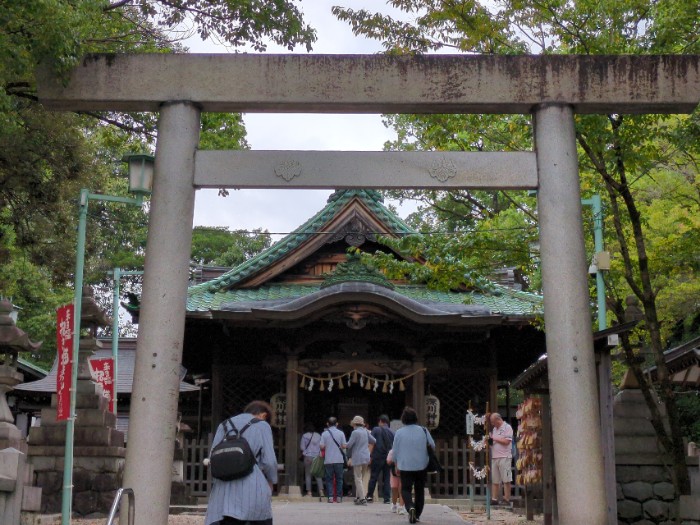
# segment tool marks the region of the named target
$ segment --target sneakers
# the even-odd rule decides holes
[[[398,505],[395,503],[391,505],[391,512],[393,513],[397,513],[398,511]]]
[[[398,509],[397,514],[402,515],[406,515],[407,513],[406,509],[402,506],[401,505]]]
[[[367,497],[366,499],[367,503],[371,503],[373,502],[373,498],[371,497]]]
[[[417,522],[416,513],[416,511],[414,507],[411,507],[408,512],[409,518],[408,517],[409,523],[413,524]]]
[[[328,497],[330,498],[327,499],[327,503],[333,503],[333,498]]]
[[[367,505],[367,501],[368,500],[364,499],[355,498],[354,503],[356,505]]]

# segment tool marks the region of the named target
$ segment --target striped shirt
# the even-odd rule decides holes
[[[226,515],[242,521],[260,521],[272,518],[271,490],[268,482],[277,483],[277,461],[273,446],[273,439],[271,427],[267,422],[261,421],[250,426],[243,435],[249,444],[258,461],[253,471],[249,476],[231,481],[225,481],[214,479],[208,503],[205,525],[209,525],[221,521]],[[254,417],[250,414],[244,413],[232,418],[234,426],[239,430]],[[225,431],[222,423],[218,428],[212,443],[212,449],[224,439]]]
[[[338,446],[338,445],[342,446],[346,444],[345,434],[336,427],[330,427],[323,432],[321,440],[321,448],[325,450],[325,464],[343,464],[343,453]]]

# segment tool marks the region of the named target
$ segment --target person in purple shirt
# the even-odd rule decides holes
[[[277,482],[277,459],[274,451],[272,431],[268,421],[272,418],[273,411],[269,404],[264,401],[253,401],[247,405],[242,414],[230,418],[235,428],[241,429],[254,418],[260,420],[249,426],[243,434],[257,460],[254,470],[248,476],[230,481],[225,481],[214,478],[208,504],[205,525],[217,524],[222,525],[273,525],[271,497],[273,484]],[[218,428],[212,443],[212,449],[222,441],[226,432],[223,422]]]

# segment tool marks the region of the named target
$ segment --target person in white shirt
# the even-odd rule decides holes
[[[304,427],[304,433],[301,437],[300,442],[300,449],[304,466],[305,478],[305,485],[306,491],[305,496],[310,496],[312,493],[312,483],[311,466],[313,461],[320,453],[321,435],[315,431],[314,424],[308,423]],[[319,497],[320,498],[324,497],[323,490],[323,479],[317,476],[316,481]]]

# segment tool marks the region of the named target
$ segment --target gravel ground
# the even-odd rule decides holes
[[[535,521],[531,521],[505,510],[493,510],[491,514],[491,519],[487,521],[485,512],[459,512],[460,516],[466,521],[465,525],[474,524],[488,523],[492,525],[541,525],[543,521],[541,516],[536,517]],[[204,525],[204,517],[201,515],[193,515],[182,514],[178,515],[170,515],[168,525]],[[104,525],[106,521],[105,519],[88,520],[81,519],[72,521],[76,525]]]

